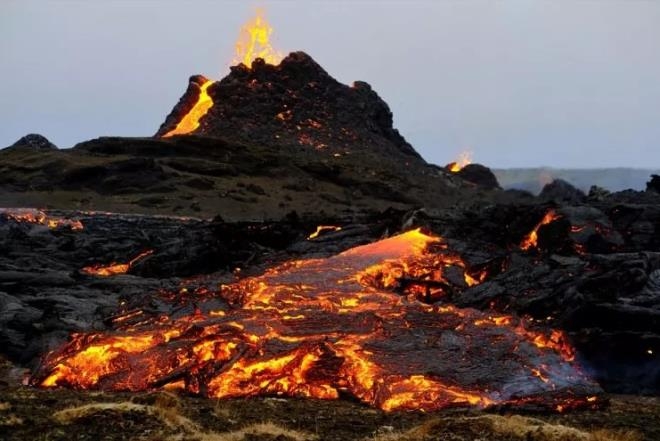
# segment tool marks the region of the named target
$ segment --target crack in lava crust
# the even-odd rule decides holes
[[[560,409],[593,404],[600,389],[571,362],[572,355],[556,330],[546,335],[526,329],[522,320],[512,317],[494,317],[476,310],[425,304],[392,291],[391,286],[401,275],[419,277],[423,268],[435,268],[425,276],[442,281],[443,256],[428,250],[444,243],[417,230],[367,245],[354,248],[330,258],[294,261],[273,268],[261,276],[248,278],[222,287],[213,295],[221,296],[230,305],[227,309],[195,314],[177,319],[166,317],[104,333],[76,334],[68,344],[47,356],[32,378],[32,384],[48,387],[60,386],[135,391],[158,387],[179,388],[208,397],[239,397],[261,395],[299,396],[332,399],[347,393],[366,403],[385,410],[408,409],[432,410],[457,405],[484,407],[497,404],[538,403]]]

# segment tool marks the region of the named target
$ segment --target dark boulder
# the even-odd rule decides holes
[[[657,175],[653,174],[652,176],[651,174],[651,179],[646,184],[646,191],[653,192],[660,194],[660,175]]]
[[[559,203],[569,203],[573,204],[582,202],[586,199],[586,195],[581,191],[568,182],[561,179],[556,179],[544,186],[539,196],[542,199],[546,201],[553,201]]]
[[[501,188],[494,173],[486,166],[474,163],[467,165],[457,172],[455,173],[465,180],[471,182],[484,189],[499,189]]]

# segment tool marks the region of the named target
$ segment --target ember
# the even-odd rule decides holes
[[[547,334],[526,329],[523,321],[512,316],[492,317],[476,310],[420,303],[414,296],[395,292],[403,278],[443,282],[441,255],[435,251],[446,249],[442,239],[415,231],[349,250],[330,258],[294,261],[272,268],[263,275],[222,286],[215,295],[227,302],[228,308],[176,318],[161,317],[136,324],[121,324],[112,332],[74,335],[72,341],[47,357],[31,381],[36,385],[135,391],[158,387],[183,387],[188,392],[216,398],[262,395],[304,396],[332,400],[347,392],[364,402],[387,411],[401,409],[429,410],[458,405],[486,407],[496,404],[538,403],[552,409],[591,406],[599,389],[570,362],[572,355],[559,333]]]

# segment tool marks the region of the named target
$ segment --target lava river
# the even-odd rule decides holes
[[[406,290],[396,289],[401,279],[434,281],[443,286],[443,267],[460,262],[459,257],[448,254],[442,240],[416,230],[371,244],[354,248],[329,258],[294,261],[269,269],[265,274],[220,287],[213,295],[222,298],[226,307],[177,318],[166,317],[118,327],[111,332],[74,335],[69,343],[48,355],[32,377],[32,383],[45,387],[139,391],[154,388],[184,389],[190,393],[219,398],[264,395],[298,396],[331,399],[349,395],[384,410],[410,409],[432,410],[450,406],[488,406],[500,404],[538,404],[560,410],[580,406],[595,406],[600,388],[581,372],[560,331],[536,332],[526,329],[524,320],[507,316],[495,316],[475,310],[419,302],[414,284]]]

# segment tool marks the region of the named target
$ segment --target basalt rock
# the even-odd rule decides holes
[[[650,181],[647,182],[646,186],[646,190],[649,191],[655,192],[660,194],[660,176],[658,175],[652,175]]]
[[[500,187],[496,177],[492,171],[487,167],[480,164],[473,163],[467,165],[459,170],[456,174],[465,180],[477,185],[478,187],[486,189],[500,189]]]
[[[565,180],[560,179],[556,179],[544,186],[539,196],[542,199],[546,201],[553,201],[557,203],[568,203],[573,204],[583,202],[586,197],[584,193]]]

